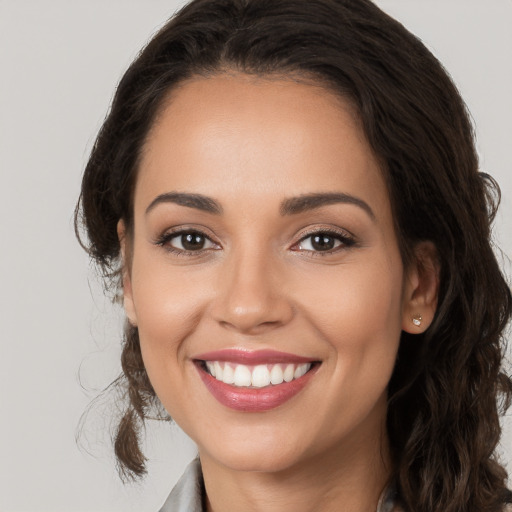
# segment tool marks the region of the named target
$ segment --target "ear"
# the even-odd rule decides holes
[[[406,270],[404,282],[402,313],[402,330],[412,334],[422,333],[429,327],[433,320],[437,306],[439,287],[440,266],[436,247],[429,241],[421,241],[414,248],[413,259]]]
[[[126,229],[124,221],[120,219],[117,225],[117,232],[121,250],[121,254],[123,297],[123,301],[124,309],[130,324],[136,327],[137,325],[137,318],[133,299],[131,279],[131,267],[128,246],[129,242],[126,235]]]

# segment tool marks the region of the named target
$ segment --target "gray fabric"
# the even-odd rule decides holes
[[[169,496],[160,510],[160,512],[203,512],[202,502],[203,490],[204,486],[203,481],[200,463],[198,457],[188,465],[184,473],[173,489]]]
[[[202,506],[202,499],[204,486],[200,463],[197,457],[187,466],[186,470],[176,485],[160,510],[160,512],[204,512]],[[399,512],[395,505],[395,493],[391,487],[382,494],[376,512]]]

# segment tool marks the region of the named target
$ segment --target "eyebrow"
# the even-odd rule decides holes
[[[170,192],[159,195],[155,198],[146,209],[146,215],[159,204],[166,203],[173,203],[178,205],[196,209],[217,215],[221,215],[223,211],[222,208],[218,202],[206,196],[200,194],[186,193]]]
[[[279,213],[283,216],[298,214],[326,206],[340,203],[354,205],[364,210],[372,220],[375,220],[375,214],[369,205],[361,199],[351,195],[343,193],[312,193],[286,199],[281,204]],[[166,203],[171,203],[186,207],[193,208],[213,214],[218,215],[222,214],[223,210],[220,204],[212,198],[201,194],[189,193],[170,192],[159,195],[155,198],[146,209],[146,215],[159,204]]]
[[[316,209],[321,207],[340,203],[345,204],[349,204],[357,206],[365,211],[373,221],[375,218],[375,214],[369,205],[361,199],[351,195],[343,193],[312,193],[290,198],[283,201],[280,208],[281,215],[293,215]]]

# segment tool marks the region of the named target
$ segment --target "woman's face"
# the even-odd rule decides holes
[[[278,471],[329,454],[350,457],[377,444],[385,427],[386,389],[395,362],[401,329],[409,327],[413,277],[405,275],[396,239],[388,194],[381,172],[349,104],[319,86],[285,80],[223,75],[192,80],[175,89],[148,137],[135,189],[133,240],[126,242],[125,308],[132,323],[138,326],[144,362],[154,389],[173,419],[197,442],[202,459],[238,470]]]

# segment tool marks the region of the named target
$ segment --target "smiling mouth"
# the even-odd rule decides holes
[[[240,349],[226,349],[196,355],[192,360],[204,385],[214,398],[223,405],[233,410],[241,412],[264,412],[283,405],[301,392],[315,376],[322,362],[311,358],[272,350],[263,350],[251,351]]]
[[[249,365],[224,361],[201,360],[197,361],[202,370],[218,381],[239,388],[260,389],[292,382],[304,376],[320,363],[313,361],[305,363],[273,363],[267,364]]]

